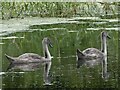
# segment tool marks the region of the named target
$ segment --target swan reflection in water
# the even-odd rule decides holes
[[[47,62],[41,63],[31,63],[25,64],[21,64],[17,63],[19,64],[10,63],[7,69],[8,72],[11,71],[19,70],[22,71],[20,70],[25,71],[34,71],[40,69],[41,66],[44,66],[44,71],[43,75],[44,85],[52,85],[51,81],[50,80],[49,73],[51,65],[51,61]]]

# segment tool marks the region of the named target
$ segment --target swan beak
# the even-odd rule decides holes
[[[107,37],[108,39],[112,39],[111,38],[108,34]]]
[[[53,45],[50,43],[49,44],[49,45],[52,49]]]
[[[48,39],[47,43],[52,49],[53,46],[50,39],[48,37],[47,41]]]

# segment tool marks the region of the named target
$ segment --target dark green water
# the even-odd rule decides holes
[[[101,31],[105,31],[104,27],[105,28],[115,28],[118,26],[117,23],[110,22],[101,24],[96,23],[99,21],[83,20],[82,21],[86,23],[63,24],[45,25],[38,25],[30,26],[30,29],[26,31],[22,32],[13,33],[3,37],[9,37],[13,36],[20,37],[25,37],[23,38],[7,39],[3,39],[2,42],[6,44],[2,44],[2,71],[8,73],[3,74],[2,77],[2,87],[5,88],[42,88],[51,87],[49,88],[57,87],[66,88],[64,87],[75,88],[105,88],[117,88],[118,86],[118,80],[117,82],[118,74],[118,31],[112,30],[106,30],[109,34],[111,36],[111,40],[110,38],[107,43],[108,45],[108,71],[110,74],[109,80],[105,81],[101,78],[101,65],[96,66],[93,68],[87,68],[84,66],[79,69],[76,68],[76,49],[78,48],[81,50],[83,50],[90,47],[94,47],[100,49],[101,42],[100,41],[100,35]],[[9,62],[5,57],[4,55],[5,53],[11,56],[18,56],[24,53],[29,52],[40,54],[42,56],[43,56],[42,47],[42,39],[45,37],[49,37],[51,40],[54,47],[53,48],[49,48],[51,53],[54,58],[52,59],[52,63],[50,71],[51,82],[54,84],[51,86],[44,86],[43,83],[43,65],[42,65],[38,68],[33,71],[27,71],[23,73],[17,73],[20,72],[24,72],[21,70],[16,69],[9,71],[7,71],[7,67],[9,66]],[[99,28],[103,28],[104,29],[96,30],[87,30],[87,28]],[[81,22],[81,20],[77,21]],[[92,22],[97,22],[95,23]]]

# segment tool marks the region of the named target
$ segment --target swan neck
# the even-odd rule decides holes
[[[101,50],[106,56],[107,54],[107,46],[106,41],[106,37],[102,36],[104,37],[101,37]]]
[[[51,59],[51,56],[49,51],[48,46],[47,44],[43,43],[43,53],[45,58]]]

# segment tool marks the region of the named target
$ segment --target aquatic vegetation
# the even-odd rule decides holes
[[[105,2],[105,3],[100,2],[96,3],[92,2],[81,2],[83,3],[79,2],[80,3],[76,2],[1,2],[1,5],[2,19],[7,19],[16,18],[20,17],[18,18],[30,17],[30,16],[34,17],[38,16],[39,17],[65,17],[82,16],[99,16],[103,18],[107,18],[107,17],[109,18],[110,16],[113,18],[117,18],[118,14],[119,13],[115,13],[118,11],[118,4],[117,2],[109,3]],[[112,14],[112,16],[111,15]]]

